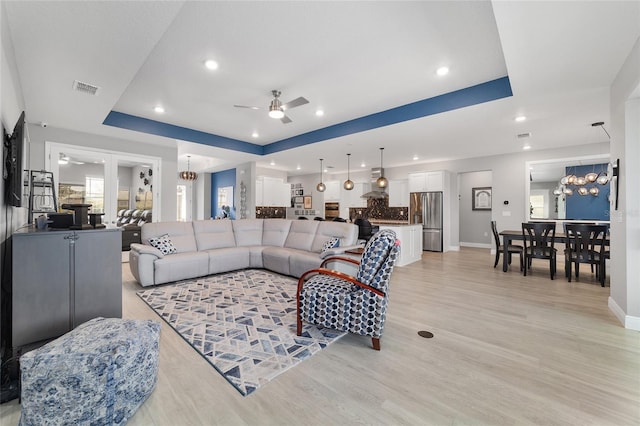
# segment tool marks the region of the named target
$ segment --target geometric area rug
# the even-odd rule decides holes
[[[296,301],[297,279],[276,274],[263,270],[249,269],[183,281],[137,292],[139,296],[243,395],[247,396],[285,371],[315,354],[347,333],[303,323],[303,336],[296,336]]]

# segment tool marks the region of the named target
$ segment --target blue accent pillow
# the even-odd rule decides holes
[[[332,237],[326,241],[323,245],[322,249],[322,253],[324,253],[333,248],[339,247],[339,245],[340,241],[338,237]]]

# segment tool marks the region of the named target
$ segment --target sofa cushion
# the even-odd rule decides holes
[[[267,246],[262,250],[263,263],[263,267],[271,271],[285,275],[290,275],[289,258],[293,250],[287,248]]]
[[[357,240],[358,230],[358,226],[348,223],[324,221],[325,222],[319,222],[318,228],[311,245],[310,251],[317,253],[321,252],[323,248],[323,245],[333,237],[336,237],[340,239],[339,246],[349,246],[355,244]]]
[[[284,219],[267,219],[269,220],[264,220],[263,227],[262,245],[267,246],[283,247],[289,233],[292,221]]]
[[[172,254],[160,259],[156,259],[154,263],[154,284],[159,284],[208,275],[209,273],[209,254],[206,252],[197,252],[193,252]]]
[[[314,221],[292,220],[289,233],[285,242],[284,247],[310,251],[320,221]],[[320,252],[321,244],[316,252]]]
[[[236,246],[258,246],[262,245],[263,225],[263,219],[241,219],[231,221],[233,226],[234,236],[236,242]]]
[[[235,247],[236,245],[232,222],[231,220],[200,220],[193,222],[195,237],[198,250],[207,250],[220,248]]]
[[[291,249],[289,255],[289,275],[299,277],[306,271],[320,267],[322,260],[317,252],[315,253],[307,251]]]
[[[142,227],[142,243],[149,244],[149,238],[158,237],[168,233],[168,235],[176,249],[176,253],[184,253],[197,251],[196,241],[194,234],[192,222],[159,222],[145,223]]]
[[[247,268],[251,267],[251,261],[250,256],[251,252],[250,247],[246,246],[241,247],[234,247],[213,249],[206,252],[209,254],[209,274],[214,274]]]

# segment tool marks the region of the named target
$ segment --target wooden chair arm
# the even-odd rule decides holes
[[[360,261],[352,258],[341,256],[334,256],[327,258],[321,263],[320,268],[325,268],[326,264],[333,261],[341,261],[351,263],[356,265],[360,265]]]
[[[351,283],[361,288],[368,290],[381,297],[385,297],[385,293],[377,289],[365,284],[360,282],[353,277],[347,274],[338,271],[325,268],[317,268],[305,272],[299,279],[298,284],[297,291],[298,299],[304,283],[308,278],[308,276],[317,274],[333,276],[342,279]],[[353,259],[347,259],[350,261]]]

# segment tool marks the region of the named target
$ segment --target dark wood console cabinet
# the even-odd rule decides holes
[[[112,228],[71,231],[67,230],[48,230],[44,231],[28,230],[15,232],[12,236],[12,276],[11,317],[11,346],[15,348],[60,336],[84,322],[96,317],[122,317],[121,229]]]

